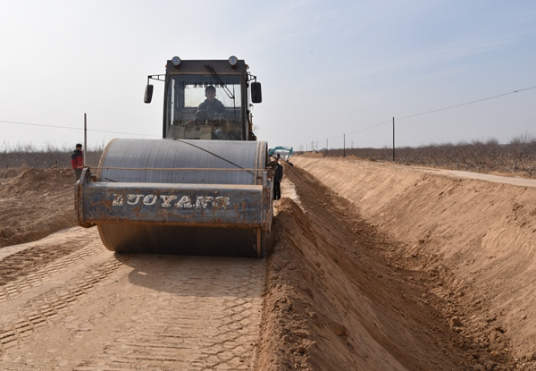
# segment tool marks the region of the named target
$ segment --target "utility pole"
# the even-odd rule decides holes
[[[395,162],[395,117],[393,117],[393,146],[392,161]]]
[[[344,158],[346,154],[345,149],[345,134],[343,134],[343,156]]]
[[[83,166],[86,167],[87,147],[87,115],[88,114],[84,113],[84,151],[86,155],[86,156],[83,156]]]

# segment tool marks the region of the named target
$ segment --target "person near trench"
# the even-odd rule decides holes
[[[71,157],[71,163],[73,170],[74,168],[75,176],[75,182],[78,181],[81,175],[84,164],[84,157],[82,149],[82,144],[78,143],[80,144],[76,144],[76,149],[72,152]]]
[[[277,153],[274,158],[274,160],[269,163],[268,168],[272,170],[273,174],[273,184],[274,196],[274,200],[280,200],[281,196],[281,192],[280,183],[282,179],[283,175],[283,167],[279,161],[280,161],[280,155],[281,154]]]

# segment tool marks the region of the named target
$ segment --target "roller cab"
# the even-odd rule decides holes
[[[85,168],[75,187],[75,203],[77,223],[85,228],[97,225],[104,245],[112,251],[262,257],[269,241],[272,221],[272,181],[268,172],[268,148],[266,142],[258,141],[252,131],[250,100],[257,103],[261,102],[260,84],[253,80],[244,61],[231,58],[225,61],[182,61],[176,57],[167,63],[165,75],[150,75],[148,80],[164,81],[164,103],[163,140],[113,139],[104,150],[98,168]],[[153,86],[148,84],[145,96],[146,104],[152,101]]]

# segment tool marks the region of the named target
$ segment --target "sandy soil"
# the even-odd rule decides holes
[[[421,317],[420,327],[435,331],[435,335],[441,334],[441,325],[449,325],[451,341],[439,344],[449,358],[456,359],[455,355],[458,350],[465,352],[465,358],[460,358],[460,365],[477,369],[536,370],[536,324],[534,239],[536,231],[536,194],[535,181],[529,182],[523,181],[523,186],[507,184],[517,182],[501,177],[493,177],[493,181],[470,178],[489,178],[476,174],[464,174],[359,161],[353,159],[337,160],[298,157],[294,159],[295,165],[321,180],[322,184],[351,203],[352,215],[360,215],[381,234],[391,241],[388,249],[378,249],[378,256],[382,256],[400,277],[396,282],[414,284],[423,292],[420,296],[408,295],[403,287],[399,295],[413,303],[425,306],[425,310],[439,316],[435,323]],[[402,304],[400,308],[405,315],[411,315],[411,308]],[[444,369],[456,369],[442,362]],[[394,338],[400,346],[402,339]],[[447,349],[449,344],[456,348]]]
[[[0,169],[0,247],[18,244],[38,239],[64,228],[75,226],[73,202],[74,198],[74,172],[69,169],[54,169],[42,170],[27,168],[18,168],[14,169]]]
[[[294,157],[294,167],[286,165],[282,199],[275,204],[277,215],[274,224],[275,244],[273,254],[264,261],[216,258],[124,256],[109,253],[100,243],[95,229],[71,228],[34,243],[12,246],[73,226],[73,173],[65,169],[20,169],[0,171],[0,237],[0,298],[1,370],[102,370],[122,365],[123,369],[161,370],[204,369],[307,370],[536,370],[536,323],[532,243],[536,229],[535,188],[471,179],[431,170],[349,160]],[[178,308],[180,313],[214,313],[195,321],[167,308]],[[176,282],[192,283],[187,288]],[[224,329],[219,336],[213,328]],[[166,338],[162,345],[154,340]],[[180,349],[199,349],[184,353]],[[244,277],[250,277],[244,289]],[[218,282],[227,282],[218,290]],[[210,324],[219,317],[224,321]]]

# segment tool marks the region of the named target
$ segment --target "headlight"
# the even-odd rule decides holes
[[[236,65],[238,61],[237,57],[235,56],[230,56],[228,60],[230,64],[232,67],[236,66]]]
[[[172,64],[177,67],[180,64],[181,60],[178,56],[174,56],[171,61],[172,61]]]

